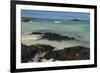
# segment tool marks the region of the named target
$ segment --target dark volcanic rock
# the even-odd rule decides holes
[[[43,34],[45,33],[37,32],[33,32],[30,34]]]
[[[49,60],[50,59],[58,60],[63,61],[67,59],[67,52],[66,52],[62,50],[57,50],[59,51],[53,51],[48,53],[43,57]]]
[[[53,52],[48,52],[44,57],[44,58],[48,59],[61,60],[59,61],[72,60],[83,60],[90,59],[90,49],[85,47],[79,46],[74,46],[76,47],[65,48],[61,50],[51,51]]]
[[[27,62],[27,60],[31,60],[31,49],[29,49],[29,47],[25,45],[21,44],[21,62]]]
[[[76,39],[74,37],[70,37],[61,35],[59,34],[48,32],[40,33],[42,32],[33,32],[30,34],[42,34],[41,37],[41,39],[45,39],[55,41],[60,41],[67,40],[71,40]]]
[[[42,37],[42,39],[55,40],[61,41],[62,40],[70,40],[75,38],[69,38],[71,37],[64,36],[54,33],[47,32],[49,33],[45,33]]]
[[[22,44],[21,47],[21,58],[22,56],[21,61],[23,63],[30,61],[32,61],[32,57],[33,59],[35,55],[38,54],[42,54],[44,51],[45,53],[48,52],[53,51],[54,47],[47,45],[41,45],[39,44],[28,46]]]
[[[90,59],[90,48],[85,47],[81,46],[74,46],[76,47],[66,48],[63,50],[67,50],[67,55],[68,55],[67,59],[70,60],[77,60],[75,59],[83,60]]]
[[[81,46],[76,46],[68,48],[65,48],[61,50],[54,50],[55,47],[53,47],[49,45],[43,45],[39,44],[28,46],[22,44],[21,51],[21,58],[22,56],[21,61],[23,63],[27,63],[25,62],[33,61],[34,62],[33,58],[38,54],[38,57],[35,58],[37,58],[37,62],[40,62],[42,60],[40,59],[45,59],[49,60],[50,59],[55,59],[52,61],[60,60],[60,61],[75,60],[85,60],[90,59],[90,48],[85,47]],[[43,57],[42,54],[45,53],[45,54]]]

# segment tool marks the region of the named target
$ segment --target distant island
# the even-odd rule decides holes
[[[34,18],[28,17],[21,17],[21,21],[24,22],[28,22]]]
[[[79,19],[72,19],[72,21],[82,21]]]
[[[41,18],[28,17],[21,17],[21,21],[23,22],[36,21],[44,21],[57,23],[61,23],[63,21],[67,21],[65,20],[72,21],[84,21],[76,18],[70,19],[68,19],[64,20],[66,19],[53,19]]]

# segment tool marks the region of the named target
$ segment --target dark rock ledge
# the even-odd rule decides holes
[[[75,40],[75,38],[73,37],[64,36],[56,33],[48,32],[33,32],[30,34],[41,34],[41,39],[45,39],[53,41],[57,41],[70,40]]]

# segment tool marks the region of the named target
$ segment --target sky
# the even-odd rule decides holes
[[[47,11],[33,10],[21,10],[21,16],[23,17],[27,17],[40,18],[54,19],[62,19],[66,20],[75,19],[86,20],[90,20],[90,13],[76,12],[65,12],[51,11]]]

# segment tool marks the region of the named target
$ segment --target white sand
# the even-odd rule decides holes
[[[50,41],[45,39],[40,39],[41,38],[40,35],[24,35],[24,36],[22,36],[22,43],[29,46],[29,45],[34,45],[34,44],[43,44],[43,45],[50,45],[54,47],[56,47],[55,50],[59,50],[65,48],[65,47],[68,48],[68,47],[73,47],[73,46],[82,46],[83,44],[82,42],[79,41],[76,41],[76,40],[65,40],[65,41],[61,41],[60,43],[59,41]],[[40,39],[40,40],[39,40]]]

